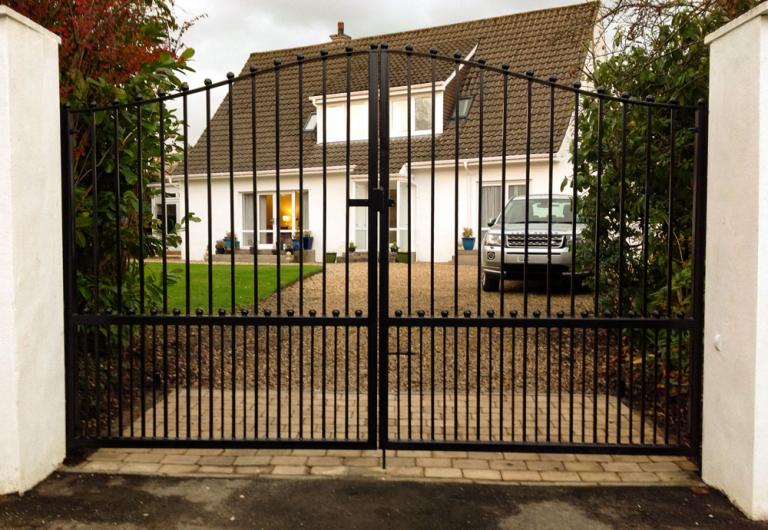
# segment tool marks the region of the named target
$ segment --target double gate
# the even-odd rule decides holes
[[[68,442],[70,447],[123,446],[382,448],[696,454],[699,445],[706,131],[705,107],[636,99],[486,64],[482,59],[380,45],[255,66],[222,82],[130,102],[62,111],[66,310]],[[281,218],[284,197],[293,195],[291,221],[302,236],[312,227],[318,245],[311,250],[302,239],[286,253]],[[204,116],[207,128],[193,149],[183,130],[195,109]],[[475,252],[461,252],[457,241],[465,225],[476,234]],[[367,115],[367,142],[357,141],[354,123]],[[253,251],[236,250],[250,223]],[[227,92],[219,111],[212,113],[211,98],[218,91]],[[316,131],[308,130],[312,97],[317,105]],[[271,209],[275,226],[262,235],[261,224]],[[454,115],[459,102],[469,102],[469,116]],[[230,234],[220,243],[212,231],[223,225]],[[343,252],[330,246],[342,226]],[[175,197],[178,214],[172,221],[168,203]],[[354,241],[364,241],[366,252],[349,250]],[[195,258],[197,240],[205,242],[205,254]],[[259,252],[263,236],[276,250]],[[340,108],[344,117],[336,124],[331,114]],[[344,209],[332,208],[342,193]],[[507,281],[493,282],[500,269]],[[496,247],[486,234],[497,231]]]

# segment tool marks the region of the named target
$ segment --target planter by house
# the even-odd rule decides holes
[[[396,262],[399,263],[408,263],[410,259],[411,253],[406,251],[406,252],[397,251]]]
[[[337,253],[335,252],[327,252],[325,262],[328,263],[335,263],[337,258]]]
[[[475,238],[472,230],[469,226],[463,229],[461,240],[464,251],[470,251],[474,249],[475,242]]]

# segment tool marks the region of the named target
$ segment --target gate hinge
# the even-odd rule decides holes
[[[369,199],[349,199],[348,206],[353,207],[369,207],[373,208],[377,211],[383,211],[384,209],[395,205],[395,202],[387,196],[382,188],[374,188]]]

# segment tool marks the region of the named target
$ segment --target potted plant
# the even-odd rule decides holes
[[[410,252],[406,250],[402,250],[402,252],[398,247],[398,250],[396,254],[396,262],[399,263],[408,263],[411,257]]]
[[[349,242],[348,247],[348,253],[354,253],[356,250],[356,244],[353,242]]]
[[[226,232],[224,240],[225,248],[230,250],[235,249],[236,250],[240,248],[240,243],[236,236],[231,232]]]
[[[303,233],[303,246],[304,250],[311,250],[313,245],[313,239],[314,239],[311,231],[307,230],[306,229]]]
[[[462,243],[464,251],[470,251],[474,249],[475,242],[475,238],[473,235],[473,231],[471,227],[464,227],[462,233]]]
[[[226,252],[226,246],[224,241],[222,240],[217,240],[215,246],[215,253],[218,254],[225,254]]]
[[[292,250],[294,253],[299,251],[301,249],[302,241],[300,233],[298,231],[293,233],[291,242],[292,246]]]
[[[394,242],[389,245],[390,251],[391,253],[396,254],[398,253],[399,249],[399,247],[396,242]]]
[[[337,253],[335,252],[326,252],[326,256],[325,261],[327,263],[335,263],[337,258]]]

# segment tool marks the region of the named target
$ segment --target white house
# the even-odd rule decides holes
[[[387,42],[391,51],[410,45],[419,53],[433,48],[446,56],[458,51],[464,58],[485,60],[490,67],[508,64],[512,72],[534,71],[539,78],[554,75],[565,85],[578,80],[594,30],[597,4],[589,3],[352,40],[344,34],[342,23],[329,43],[294,49],[252,53],[240,75],[256,70],[255,76],[232,83],[231,156],[230,141],[229,95],[225,98],[188,157],[188,208],[203,222],[191,224],[185,237],[190,237],[190,260],[203,260],[208,244],[208,204],[209,184],[213,243],[231,229],[230,195],[233,199],[234,231],[245,249],[251,246],[268,253],[279,239],[288,240],[300,227],[299,204],[303,203],[304,229],[313,232],[315,249],[322,249],[323,222],[327,233],[326,251],[343,253],[345,246],[347,176],[351,198],[363,198],[367,195],[368,59],[366,52],[344,57],[344,48],[365,52],[372,42]],[[498,214],[502,205],[503,75],[493,70],[484,71],[483,110],[483,182],[479,192],[480,69],[471,66],[456,68],[452,61],[435,61],[435,182],[434,191],[435,261],[451,261],[459,236],[454,227],[455,131],[458,82],[459,134],[459,230],[470,226],[477,235],[485,229],[485,220]],[[432,59],[414,54],[408,66],[405,54],[390,52],[390,200],[390,241],[407,248],[408,162],[407,152],[408,106],[407,84],[410,79],[412,251],[418,260],[429,260],[432,192]],[[531,134],[527,133],[527,80],[509,77],[507,106],[506,199],[526,192],[526,144],[530,142],[529,186],[532,194],[548,191],[550,174],[550,87],[534,83],[532,87]],[[554,103],[551,176],[556,193],[564,177],[572,173],[569,150],[574,102],[571,94],[558,89]],[[185,206],[183,165],[179,165],[170,179],[167,216],[180,218]],[[363,208],[350,208],[349,237],[360,250],[367,250],[367,211]],[[298,54],[306,58],[300,85],[295,61]],[[323,61],[315,60],[323,49],[328,51],[323,99]],[[347,71],[349,67],[349,130],[347,134]],[[275,60],[284,62],[277,75],[272,71]],[[327,140],[323,138],[323,102],[324,98]],[[197,105],[206,94],[195,94]],[[254,202],[254,169],[257,195]]]

